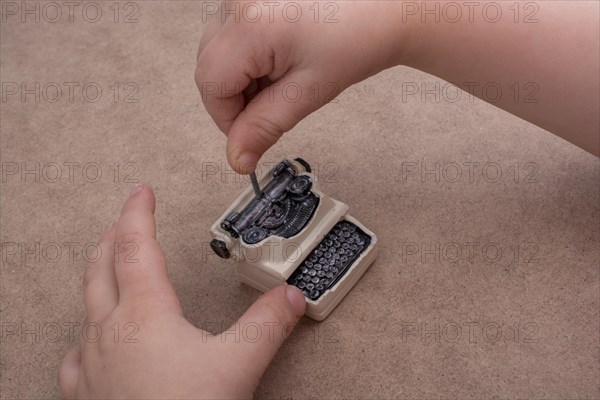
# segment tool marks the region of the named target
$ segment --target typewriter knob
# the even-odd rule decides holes
[[[284,170],[286,166],[285,165],[283,162],[280,162],[275,168],[272,173],[272,176],[275,177],[279,176]]]
[[[232,226],[230,222],[226,220],[222,222],[221,221],[220,227],[224,230],[228,231],[230,230]]]
[[[284,160],[278,164],[274,169],[271,176],[276,177],[280,175],[285,171],[288,170],[288,171],[292,170],[290,164],[287,160]]]
[[[230,253],[228,249],[227,248],[226,243],[222,241],[217,239],[213,239],[210,243],[210,245],[213,251],[220,257],[226,259],[230,258]]]
[[[244,232],[243,237],[242,237],[245,243],[252,244],[258,243],[267,237],[268,233],[264,228],[258,227],[252,227]]]
[[[288,188],[289,192],[295,195],[301,195],[305,193],[310,189],[311,185],[311,181],[309,177],[302,175],[304,176],[299,176],[294,179],[290,184]]]

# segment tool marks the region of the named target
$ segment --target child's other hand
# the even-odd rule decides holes
[[[99,261],[90,264],[85,272],[84,287],[84,298],[87,314],[86,329],[79,344],[66,355],[59,370],[59,380],[61,391],[66,398],[136,398],[140,399],[163,398],[250,398],[266,368],[292,326],[304,312],[304,297],[299,290],[290,286],[276,288],[263,295],[239,320],[241,328],[247,324],[263,327],[261,336],[254,343],[236,339],[234,333],[217,337],[196,328],[184,318],[177,296],[169,281],[165,257],[156,239],[154,214],[155,200],[152,189],[138,185],[124,205],[119,220],[107,230],[100,242],[102,253]]]

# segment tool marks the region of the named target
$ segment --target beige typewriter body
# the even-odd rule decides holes
[[[234,212],[241,212],[256,196],[251,186],[247,187],[211,227],[213,242],[221,246],[225,245],[230,257],[237,263],[241,281],[263,292],[275,287],[288,283],[292,276],[297,270],[298,286],[303,286],[307,305],[306,316],[320,321],[327,317],[357,282],[376,257],[377,241],[376,235],[347,213],[349,206],[326,195],[319,189],[314,175],[306,170],[306,164],[295,161],[287,161],[289,165],[297,174],[307,176],[312,182],[311,192],[318,197],[318,203],[306,225],[296,234],[287,238],[275,235],[268,236],[257,243],[247,244],[241,236],[235,237],[222,227],[221,222]],[[352,240],[352,234],[347,234],[348,238],[344,238],[345,232],[341,227],[361,231],[370,237],[370,242],[337,279],[335,283],[318,294],[318,298],[312,299],[309,294],[314,292],[315,283],[312,290],[305,289],[312,283],[303,284],[301,276],[318,282],[318,276],[309,277],[308,273],[319,273],[325,279],[325,273],[300,266],[306,265],[307,257],[312,254],[311,259],[319,259],[313,254],[319,254],[317,250],[328,234],[340,221],[346,221],[351,224],[342,223],[338,231],[342,239]],[[259,179],[259,184],[263,189],[273,177],[268,170]],[[343,247],[336,248],[332,245],[331,255],[336,256],[334,251]],[[308,274],[303,276],[299,267]],[[335,240],[326,242],[338,244]],[[324,244],[320,248],[325,251]]]

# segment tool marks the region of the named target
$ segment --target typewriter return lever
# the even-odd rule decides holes
[[[255,171],[254,173],[253,171],[250,175],[251,182],[255,193],[256,197],[262,197],[262,192],[259,185]]]

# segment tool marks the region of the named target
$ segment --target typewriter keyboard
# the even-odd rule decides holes
[[[371,237],[349,221],[340,221],[333,228],[292,274],[286,283],[298,287],[310,300],[316,300],[326,291],[334,286],[347,271],[357,258],[367,249],[371,242]]]

